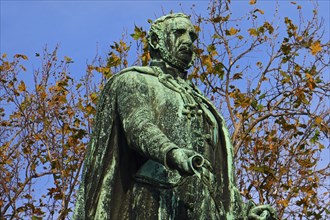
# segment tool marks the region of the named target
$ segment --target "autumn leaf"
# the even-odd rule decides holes
[[[25,71],[26,71],[26,69],[23,65],[19,65],[22,70]]]
[[[237,32],[238,34],[238,30],[232,27],[228,30],[226,30],[226,35],[231,36],[236,34]]]
[[[98,96],[99,95],[95,92],[91,93],[93,94],[90,94],[91,101],[94,103],[96,103]]]
[[[67,56],[64,57],[66,63],[73,63],[73,62],[72,58],[71,58]]]
[[[18,90],[19,92],[23,92],[26,91],[26,87],[24,82],[22,80],[18,86]]]
[[[314,41],[316,42],[312,43],[310,47],[312,55],[315,55],[322,50],[322,46],[320,45],[320,41]]]
[[[240,73],[236,73],[233,75],[233,79],[237,79],[235,80],[239,79],[242,79],[242,75],[244,74]]]
[[[321,124],[323,120],[322,119],[322,118],[318,116],[318,117],[315,118],[315,124],[317,125]]]
[[[264,27],[268,30],[269,34],[272,34],[274,32],[274,28],[273,27],[269,22],[265,22],[263,26]]]
[[[250,35],[253,36],[258,36],[258,33],[256,29],[252,28],[248,29]]]
[[[285,207],[287,207],[289,203],[289,201],[285,199],[279,201],[276,203],[283,205]]]
[[[241,40],[244,38],[242,35],[238,35],[237,37],[240,41]]]
[[[206,66],[208,68],[206,69],[211,69],[212,67],[212,61],[210,57],[211,56],[209,56],[203,55],[205,56],[201,56],[202,64]]]
[[[200,26],[196,25],[194,25],[194,28],[196,32],[200,32],[201,30]]]
[[[264,11],[260,9],[256,9],[255,8],[254,13],[259,12],[260,14],[264,14]]]
[[[256,4],[257,0],[250,0],[249,4],[252,5]]]
[[[28,57],[26,55],[20,54],[16,54],[15,53],[14,58],[21,58],[25,60],[28,60]]]
[[[135,26],[134,31],[134,33],[130,35],[134,40],[138,40],[145,37],[146,36],[146,32],[144,31],[142,27]]]

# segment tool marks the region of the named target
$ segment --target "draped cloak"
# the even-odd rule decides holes
[[[130,67],[113,76],[106,84],[99,98],[92,136],[86,153],[81,183],[75,208],[74,219],[123,219],[123,211],[130,207],[128,203],[140,196],[147,203],[148,199],[147,195],[134,195],[132,190],[137,182],[151,186],[151,190],[161,188],[172,190],[179,186],[188,177],[183,177],[175,170],[169,169],[166,164],[166,153],[175,148],[190,148],[196,150],[194,146],[200,146],[201,154],[212,163],[215,185],[214,190],[210,190],[217,208],[221,210],[218,219],[243,219],[244,206],[235,184],[233,160],[233,148],[231,144],[228,131],[224,121],[211,102],[207,100],[191,82],[165,73],[157,65],[149,67]],[[148,219],[171,219],[167,217],[161,217],[163,210],[149,210],[155,214],[149,216]],[[211,121],[207,129],[199,128],[198,118],[202,118],[202,122]],[[131,214],[126,219],[134,219]],[[193,120],[197,121],[192,124]]]

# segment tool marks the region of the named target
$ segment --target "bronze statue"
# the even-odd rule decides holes
[[[160,219],[208,219],[276,219],[275,210],[269,206],[244,205],[237,189],[234,178],[233,151],[228,132],[224,121],[213,105],[187,78],[187,71],[194,61],[194,42],[197,36],[189,17],[182,13],[165,15],[157,20],[151,26],[148,39],[152,61],[149,67],[133,67],[125,69],[111,78],[107,83],[100,96],[93,133],[86,156],[81,184],[74,215],[74,219],[135,219],[147,220]]]

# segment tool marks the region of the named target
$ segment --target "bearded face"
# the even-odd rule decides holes
[[[193,54],[193,43],[197,37],[196,33],[192,24],[187,18],[180,18],[171,19],[167,21],[165,32],[164,44],[167,50],[172,57],[184,64],[184,66],[188,67],[192,60]]]
[[[152,47],[158,49],[160,54],[160,58],[165,61],[169,64],[181,70],[185,70],[189,68],[192,64],[194,56],[193,48],[194,48],[193,42],[197,39],[197,35],[195,31],[194,27],[189,19],[184,17],[176,17],[165,21],[161,24],[163,29],[157,33],[157,38],[152,38],[151,41]]]

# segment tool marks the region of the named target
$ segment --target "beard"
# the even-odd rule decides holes
[[[162,59],[172,66],[176,67],[178,69],[183,71],[189,69],[193,64],[194,59],[194,55],[195,55],[191,47],[184,45],[180,46],[179,49],[174,52],[171,53],[165,46],[164,42],[160,40],[159,44],[159,48],[160,54]]]
[[[187,66],[191,63],[193,55],[193,51],[191,47],[184,45],[182,46],[178,49],[176,53],[176,57],[182,61],[182,62],[187,63]]]

